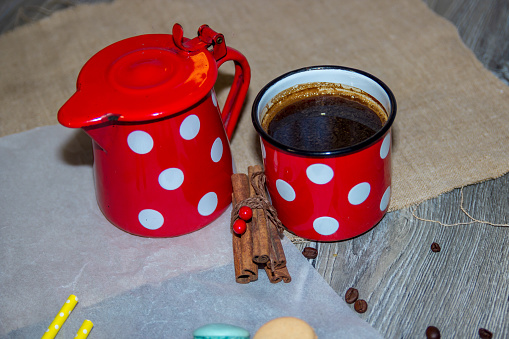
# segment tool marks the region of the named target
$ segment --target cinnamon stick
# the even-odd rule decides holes
[[[274,223],[269,220],[267,225],[270,233],[271,248],[270,259],[267,264],[269,268],[276,270],[277,269],[286,267],[286,259],[282,245],[280,235],[275,226]]]
[[[268,218],[267,211],[263,208],[254,210],[253,224],[254,225],[253,232],[253,255],[258,256],[257,259],[261,258],[262,253],[265,259],[268,251],[268,259],[265,263],[264,268],[270,281],[276,283],[282,280],[286,283],[290,282],[291,278],[286,267],[286,259],[281,241],[281,236],[274,223],[271,218]],[[249,178],[253,179],[253,173],[262,172],[263,170],[261,166],[257,165],[248,167]],[[266,201],[268,199],[267,193],[264,187],[259,187],[258,194],[262,194]],[[256,195],[253,183],[250,184],[251,197]]]
[[[281,240],[281,236],[274,223],[269,219],[271,218],[266,218],[266,224],[268,232],[268,238],[270,242],[269,260],[267,263],[268,267],[272,270],[274,270],[286,267],[286,259],[282,245]],[[264,198],[268,199],[267,193],[265,189],[263,191]],[[260,165],[258,169],[254,168],[261,171],[262,169]]]
[[[249,283],[258,279],[258,268],[257,264],[253,262],[253,242],[251,228],[251,223],[247,223],[247,228],[245,233],[241,235],[237,235],[232,232],[232,239],[235,273],[236,283]],[[249,182],[246,174],[238,173],[240,174],[233,174],[231,178],[233,189],[232,199],[234,207],[239,202],[249,197]]]
[[[283,280],[283,282],[288,283],[291,281],[291,277],[286,266],[276,269],[273,272],[267,265],[263,267],[271,283],[277,283]]]
[[[267,225],[267,219],[265,211],[261,208],[253,209],[253,215],[251,224],[252,228],[253,244],[253,262],[260,264],[264,264],[268,262],[270,258],[270,234]],[[249,178],[252,178],[252,174],[263,170],[260,165],[256,165],[254,166],[248,166],[248,172]],[[255,189],[250,181],[250,197],[256,196]]]

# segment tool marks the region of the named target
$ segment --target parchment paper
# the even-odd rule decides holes
[[[271,284],[262,270],[257,282],[246,285],[235,284],[229,222],[229,210],[212,224],[197,232],[176,238],[153,239],[134,236],[117,229],[104,218],[97,205],[93,185],[92,160],[90,140],[83,132],[58,126],[48,126],[0,138],[0,329],[0,338],[38,338],[42,335],[70,293],[77,295],[80,301],[60,331],[58,338],[72,338],[85,318],[96,324],[88,338],[190,338],[194,329],[208,323],[221,322],[244,327],[253,335],[260,326],[271,319],[282,316],[296,316],[312,324],[320,338],[376,338],[380,335],[355,313],[332,289],[291,243],[285,238],[283,243],[293,281],[288,284]]]

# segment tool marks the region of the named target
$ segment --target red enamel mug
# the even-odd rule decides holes
[[[364,233],[372,228],[382,219],[389,205],[391,192],[391,129],[396,113],[396,103],[393,93],[384,83],[372,75],[363,71],[339,66],[316,66],[292,71],[277,78],[268,84],[260,91],[253,104],[252,115],[253,124],[261,139],[262,154],[267,180],[267,186],[272,203],[277,211],[279,218],[288,230],[298,236],[315,241],[337,241],[352,238]],[[280,142],[267,133],[261,123],[268,109],[277,99],[278,94],[306,84],[329,83],[365,93],[372,98],[376,99],[386,113],[386,120],[381,129],[371,136],[355,144],[340,148],[323,151],[298,149]]]
[[[224,36],[205,25],[200,27],[197,38],[184,39],[182,27],[176,23],[171,34],[152,34],[133,37],[114,43],[95,54],[83,67],[78,77],[76,93],[63,105],[58,114],[58,121],[66,127],[83,128],[93,141],[95,187],[98,204],[106,218],[116,226],[132,234],[149,237],[171,237],[186,234],[204,227],[222,214],[231,202],[232,185],[230,180],[233,165],[229,142],[238,119],[250,80],[250,68],[244,56],[237,51],[225,45]],[[214,88],[220,65],[233,60],[235,67],[234,80],[222,111],[218,106]]]

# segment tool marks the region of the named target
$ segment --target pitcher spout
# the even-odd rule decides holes
[[[103,108],[97,105],[97,101],[91,100],[85,95],[79,89],[60,109],[58,113],[58,119],[59,123],[66,127],[73,128],[82,128],[92,139],[97,145],[105,151],[108,149],[108,141],[110,138],[108,135],[108,127],[115,123],[117,117],[115,114],[103,112]]]

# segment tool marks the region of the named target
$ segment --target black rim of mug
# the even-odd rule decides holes
[[[373,144],[382,138],[391,127],[394,121],[396,114],[397,106],[395,98],[392,92],[386,84],[376,77],[371,74],[361,70],[342,66],[324,65],[318,66],[305,67],[288,72],[272,80],[261,89],[254,101],[252,108],[252,122],[259,135],[265,140],[278,149],[285,151],[292,154],[310,157],[331,157],[349,154],[359,151]],[[268,89],[278,82],[287,77],[299,73],[314,70],[325,70],[328,69],[333,69],[358,73],[376,82],[385,92],[389,99],[391,109],[388,113],[388,119],[382,128],[372,136],[361,142],[350,146],[332,150],[324,151],[311,151],[294,148],[281,143],[273,138],[263,129],[259,120],[258,107],[263,96]]]

